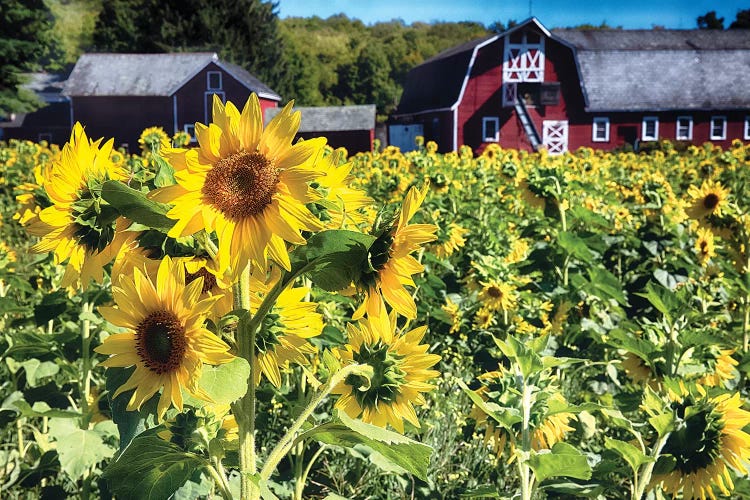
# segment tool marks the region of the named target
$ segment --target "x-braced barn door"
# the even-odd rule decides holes
[[[568,121],[561,121],[545,120],[543,123],[543,137],[542,141],[547,150],[550,155],[556,155],[564,153],[568,151]]]

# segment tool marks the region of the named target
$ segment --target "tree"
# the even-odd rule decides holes
[[[735,21],[729,26],[729,29],[750,29],[750,9],[738,11],[736,17]]]
[[[33,93],[19,87],[24,81],[23,72],[39,69],[41,63],[52,53],[53,43],[52,31],[53,21],[51,13],[42,0],[1,0],[0,5],[0,64],[0,116],[6,116],[11,113],[32,111],[42,105]]]
[[[97,50],[106,50],[116,52],[139,52],[152,53],[178,51],[216,51],[222,59],[242,66],[282,94],[292,83],[287,75],[283,43],[278,28],[277,3],[258,0],[213,0],[209,2],[202,0],[112,0],[105,2],[97,22],[94,41]]]
[[[697,25],[699,29],[724,29],[724,18],[717,18],[716,11],[708,11],[705,15],[697,17]]]

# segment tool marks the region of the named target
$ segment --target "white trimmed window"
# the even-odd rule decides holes
[[[746,140],[750,140],[750,116],[746,116],[744,122],[744,139]]]
[[[609,118],[605,117],[593,117],[592,134],[592,142],[610,142],[610,125]]]
[[[482,126],[482,130],[483,142],[499,142],[499,117],[483,117]]]
[[[184,132],[188,134],[190,137],[191,142],[195,142],[196,141],[195,130],[195,125],[193,124],[184,124],[183,128]]]
[[[676,125],[676,140],[692,140],[693,134],[693,122],[692,117],[688,116],[681,116],[677,118]]]
[[[710,124],[710,140],[726,140],[726,128],[727,122],[726,117],[722,116],[712,116]]]
[[[208,71],[207,74],[207,90],[222,90],[222,73],[218,71]]]
[[[658,132],[659,124],[658,117],[644,117],[642,121],[642,130],[641,141],[653,141],[658,140]]]

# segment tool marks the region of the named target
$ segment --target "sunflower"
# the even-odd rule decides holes
[[[265,270],[268,256],[288,270],[292,269],[285,241],[300,246],[307,242],[299,232],[320,230],[323,226],[304,205],[317,199],[308,184],[319,176],[314,164],[325,142],[323,138],[303,141],[290,145],[300,125],[300,113],[291,111],[291,101],[264,129],[262,112],[257,95],[252,93],[241,113],[230,101],[225,106],[216,95],[213,102],[213,123],[206,125],[195,123],[199,147],[190,149],[169,149],[164,153],[174,167],[177,184],[160,189],[153,197],[159,201],[174,204],[167,216],[178,220],[168,234],[175,238],[190,235],[204,229],[208,232],[215,231],[218,238],[218,259],[221,270],[229,266],[236,277],[250,261]]]
[[[389,424],[403,434],[405,420],[416,427],[420,427],[414,406],[426,404],[423,394],[434,388],[428,381],[440,375],[438,371],[429,369],[441,359],[439,355],[427,353],[428,345],[420,343],[427,330],[426,326],[418,327],[406,333],[396,331],[396,312],[386,315],[382,306],[382,314],[361,319],[356,326],[352,323],[347,325],[348,342],[344,347],[338,348],[337,353],[343,364],[357,363],[371,365],[374,376],[368,381],[357,375],[350,375],[333,389],[333,393],[342,395],[334,405],[353,418],[361,417],[363,421],[382,427]]]
[[[492,279],[487,282],[480,282],[482,288],[479,293],[478,298],[485,308],[492,310],[500,310],[507,311],[513,309],[516,304],[515,289],[512,285]]]
[[[254,370],[255,384],[258,385],[263,374],[276,388],[281,386],[281,374],[280,369],[288,366],[290,362],[300,365],[309,365],[307,355],[315,354],[316,348],[307,340],[321,334],[323,327],[322,314],[317,312],[318,303],[305,301],[310,292],[310,288],[302,287],[285,289],[280,295],[272,308],[265,317],[259,331],[256,336],[256,353]],[[250,277],[251,302],[250,311],[255,314],[264,299],[280,278],[280,273],[276,270],[267,275],[256,270]]]
[[[113,259],[121,246],[135,237],[135,233],[126,231],[128,224],[123,218],[119,218],[116,210],[104,202],[100,195],[102,184],[109,180],[124,180],[127,176],[127,171],[114,165],[110,160],[113,140],[109,140],[101,147],[101,139],[94,141],[88,140],[81,124],[75,123],[69,142],[64,146],[60,159],[54,163],[44,184],[46,192],[52,205],[41,211],[36,219],[29,224],[28,231],[42,240],[31,249],[36,252],[54,251],[56,263],[68,262],[61,286],[66,287],[80,280],[82,286],[86,286],[91,278],[100,283],[103,278],[103,267]]]
[[[450,223],[447,230],[442,232],[435,245],[434,254],[440,258],[445,258],[451,256],[456,251],[463,247],[465,243],[465,237],[470,231],[455,223]]]
[[[14,266],[14,264],[17,260],[17,256],[14,250],[3,241],[0,241],[0,269],[6,269],[11,270]]]
[[[734,379],[734,369],[740,363],[731,356],[735,351],[728,349],[722,349],[715,353],[716,347],[708,349],[712,355],[703,362],[709,367],[710,371],[697,381],[699,384],[711,387],[723,387],[726,382]]]
[[[534,413],[530,422],[531,428],[531,448],[536,451],[550,449],[558,442],[563,441],[568,432],[575,431],[568,423],[576,417],[571,413],[567,412],[551,413],[546,415],[541,418],[539,413]],[[484,442],[492,447],[498,457],[502,455],[509,440],[508,432],[504,429],[495,425],[495,421],[476,405],[471,409],[470,418],[474,418],[476,427],[485,427]],[[508,398],[511,393],[506,394],[508,373],[502,369],[498,371],[487,372],[479,376],[479,380],[483,385],[474,391],[485,401],[490,401],[493,394],[504,400],[499,402],[503,405],[512,405],[518,402]],[[567,404],[564,397],[559,393],[554,393],[547,400],[547,404],[552,403],[562,407]],[[521,430],[519,429],[516,435],[511,436],[510,443],[512,448],[521,439]]]
[[[701,265],[705,266],[710,259],[716,256],[713,232],[708,228],[699,228],[697,231],[695,246],[695,250]]]
[[[142,153],[146,155],[153,153],[158,154],[160,150],[170,147],[170,141],[168,136],[162,127],[149,127],[143,131],[138,140]]]
[[[463,316],[463,314],[458,304],[454,302],[447,296],[445,305],[441,306],[442,311],[446,313],[451,325],[449,333],[453,334],[460,332]]]
[[[414,187],[406,194],[401,211],[395,220],[376,223],[372,234],[378,238],[371,246],[368,258],[369,268],[363,274],[358,287],[363,290],[365,297],[363,302],[353,315],[353,319],[360,319],[366,312],[373,316],[380,315],[381,296],[389,305],[401,315],[414,320],[417,312],[415,301],[404,285],[415,286],[412,276],[423,271],[425,267],[411,255],[424,244],[434,240],[437,227],[431,224],[408,224],[423,202],[429,189],[429,184],[425,184],[421,191]]]
[[[725,188],[718,182],[710,180],[705,180],[699,189],[692,185],[688,190],[688,194],[691,198],[690,206],[686,211],[689,216],[694,219],[702,219],[711,214],[721,216],[729,195],[729,190]]]
[[[657,475],[652,480],[652,486],[658,485],[667,493],[675,497],[681,491],[685,500],[696,498],[716,498],[714,488],[718,488],[722,495],[729,495],[734,487],[731,477],[730,467],[744,475],[748,474],[746,464],[750,456],[750,436],[741,429],[750,423],[750,412],[741,409],[743,402],[737,392],[733,395],[723,394],[709,399],[700,387],[701,397],[690,395],[679,398],[672,406],[675,412],[677,424],[667,439],[661,454],[671,456],[674,460],[674,468],[669,472]]]
[[[321,176],[317,180],[322,196],[317,203],[325,207],[327,215],[326,227],[330,229],[340,229],[345,227],[347,222],[357,225],[364,223],[368,220],[362,209],[372,205],[373,201],[364,191],[351,187],[352,181],[351,171],[354,164],[350,163],[339,164],[345,157],[339,149],[325,157],[319,164]]]
[[[94,351],[112,356],[101,364],[107,367],[136,367],[128,380],[118,388],[113,397],[129,390],[135,389],[128,403],[128,410],[137,410],[160,389],[164,388],[158,403],[158,415],[160,420],[172,402],[181,411],[183,402],[181,389],[203,399],[211,399],[197,386],[203,363],[220,364],[231,361],[234,357],[228,352],[229,346],[203,327],[205,318],[216,300],[215,296],[200,300],[203,279],[199,278],[186,286],[184,265],[166,256],[159,266],[156,281],[136,267],[132,276],[122,275],[111,290],[116,307],[100,307],[99,311],[107,321],[128,331],[110,336]]]

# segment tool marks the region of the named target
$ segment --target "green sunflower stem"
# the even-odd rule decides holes
[[[241,499],[259,498],[259,492],[251,477],[257,473],[255,435],[256,392],[255,381],[255,328],[250,327],[250,321],[241,320],[236,341],[240,356],[249,362],[250,370],[247,393],[241,398],[234,416],[237,420],[239,433],[239,452],[241,475]],[[250,291],[249,287],[250,267],[249,264],[242,272],[234,290],[236,308],[244,309],[250,315]]]
[[[90,344],[91,343],[90,334],[91,326],[89,316],[93,311],[93,304],[88,301],[84,301],[82,305],[82,312],[84,317],[81,324],[82,371],[80,392],[81,394],[81,413],[82,413],[80,425],[83,430],[87,429],[90,421],[89,399],[90,393],[90,379],[91,367]]]
[[[524,458],[518,460],[519,473],[521,484],[521,500],[531,500],[533,493],[534,476],[528,463],[528,457],[531,452],[531,436],[530,419],[532,403],[532,386],[527,384],[525,379],[522,375],[520,376],[522,387],[522,426],[521,441]]]
[[[665,445],[669,437],[670,433],[668,432],[661,436],[655,444],[651,454],[652,459],[654,460],[644,465],[639,475],[635,477],[635,481],[631,499],[634,500],[640,500],[643,498],[646,489],[650,483],[655,465],[660,455],[661,451]]]
[[[233,496],[231,492],[219,460],[211,460],[215,463],[207,468],[221,496],[225,500],[232,500]]]
[[[287,432],[279,441],[269,455],[260,473],[261,480],[268,480],[278,464],[294,445],[297,434],[307,420],[315,410],[319,406],[338,384],[345,380],[348,376],[353,374],[365,376],[369,379],[372,375],[372,368],[368,365],[352,364],[343,368],[333,375],[321,391],[315,395],[307,406],[292,424]]]

